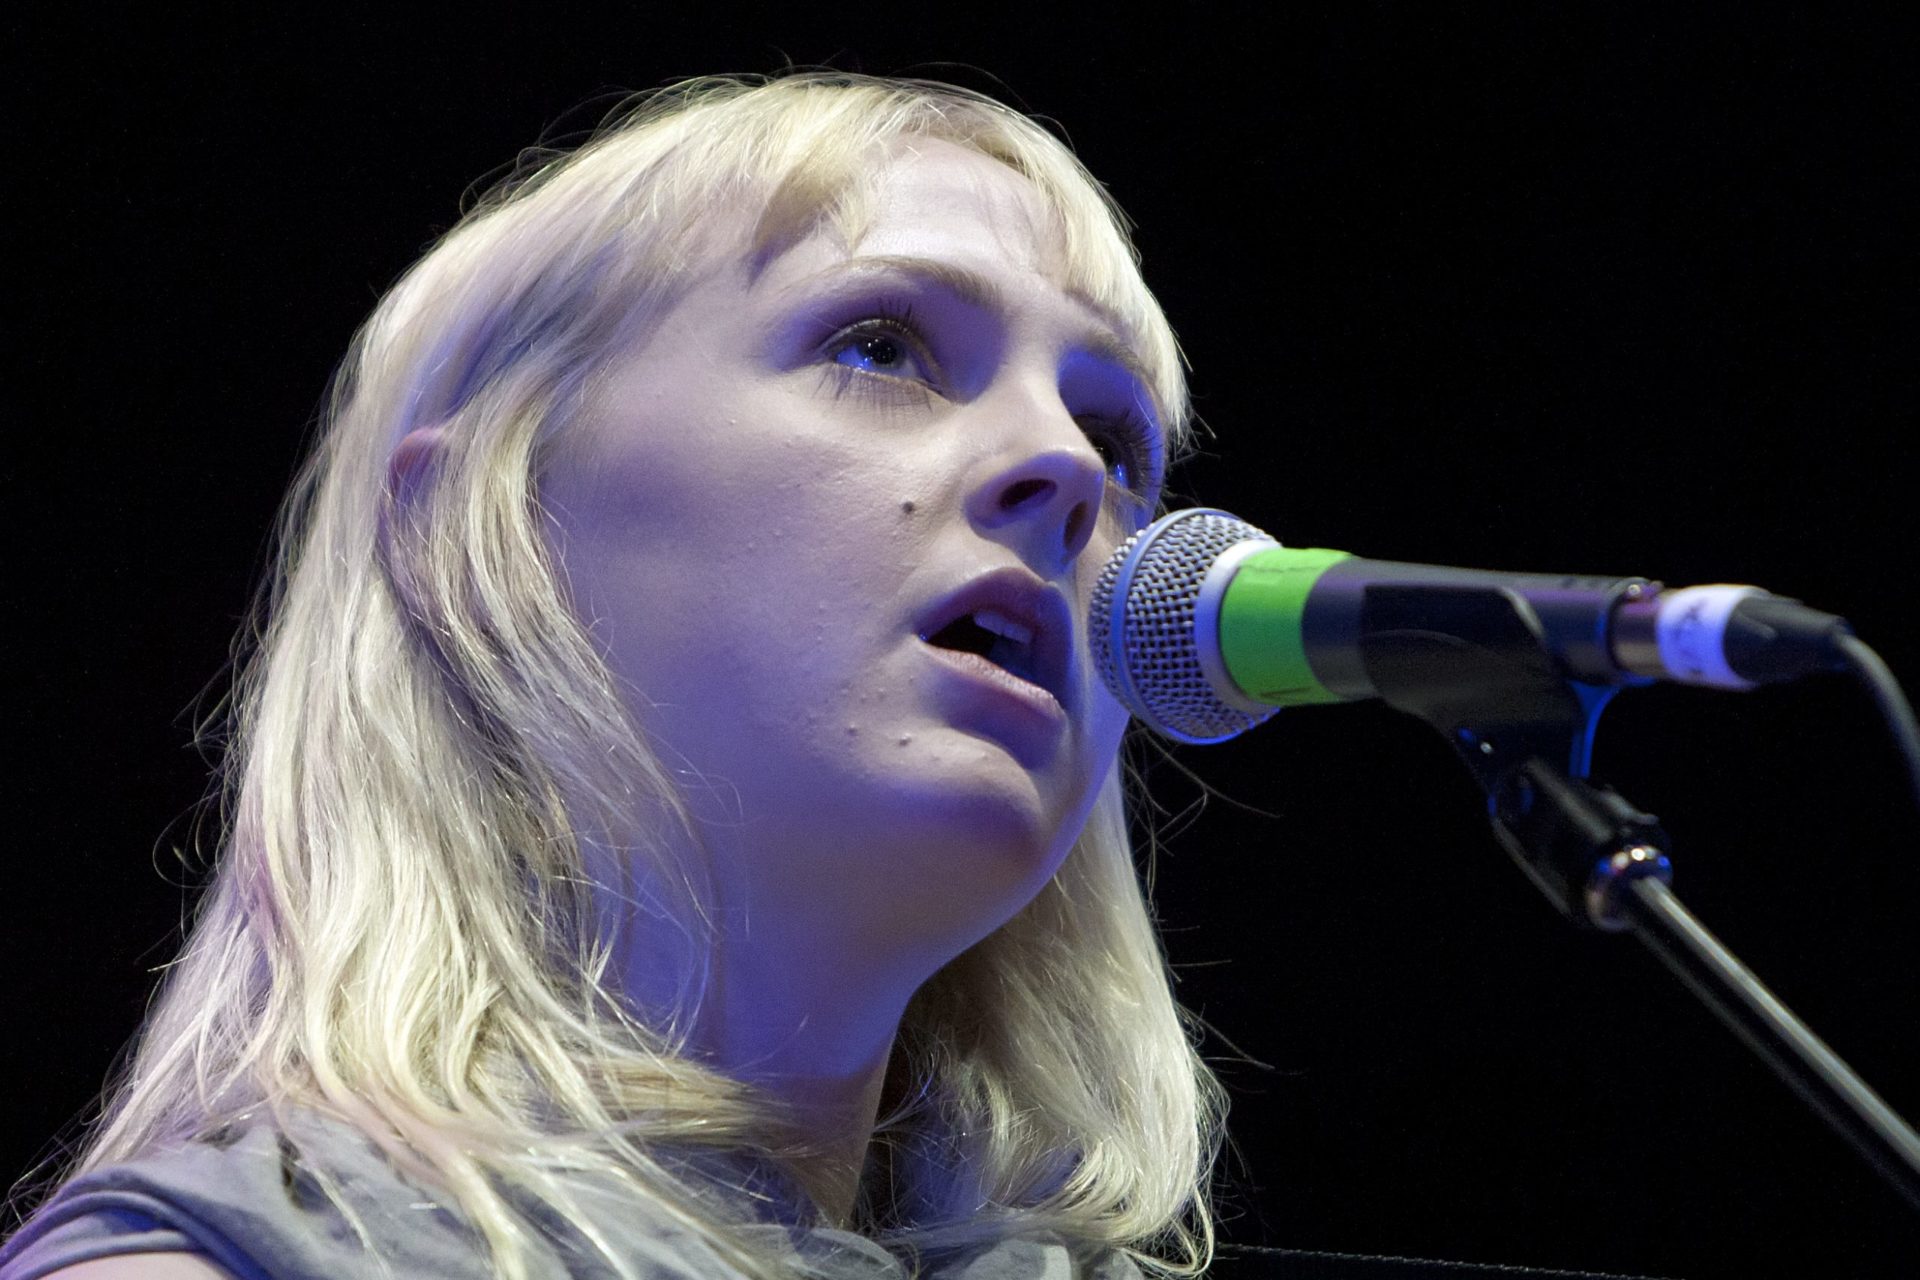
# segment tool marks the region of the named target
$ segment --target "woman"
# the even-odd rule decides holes
[[[1083,620],[1096,571],[1151,511],[1188,414],[1178,352],[1111,204],[1066,149],[1029,119],[962,89],[841,75],[691,82],[654,96],[581,149],[493,192],[398,282],[362,329],[336,380],[324,436],[289,505],[263,640],[237,696],[225,849],[188,941],[65,1184],[0,1255],[0,1276],[613,1275],[988,1275],[1198,1273],[1212,1255],[1207,1186],[1219,1133],[1220,1091],[1189,1045],[1131,863],[1117,754],[1126,717],[1092,673]]]

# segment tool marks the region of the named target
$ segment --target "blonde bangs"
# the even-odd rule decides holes
[[[682,114],[673,148],[647,167],[651,247],[644,271],[653,278],[714,248],[716,185],[739,207],[761,207],[747,246],[758,267],[825,222],[845,244],[858,243],[871,213],[878,155],[890,143],[921,136],[951,142],[1004,164],[1032,183],[1052,216],[1063,250],[1067,290],[1091,303],[1135,350],[1151,379],[1150,390],[1176,457],[1187,443],[1190,415],[1183,354],[1162,310],[1145,285],[1125,213],[1065,145],[1037,123],[991,99],[948,86],[906,81],[845,83],[834,77],[796,76],[755,87],[743,101],[736,83],[727,81]],[[619,127],[628,130],[671,104],[654,98]],[[700,116],[722,111],[729,117],[726,132],[703,129]],[[674,250],[668,262],[660,251],[662,230]]]

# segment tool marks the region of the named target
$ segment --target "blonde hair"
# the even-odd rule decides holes
[[[524,1277],[527,1226],[498,1188],[519,1188],[577,1224],[626,1277],[573,1198],[580,1174],[616,1178],[753,1278],[782,1275],[774,1256],[743,1230],[750,1208],[672,1172],[659,1156],[674,1147],[749,1153],[783,1167],[799,1148],[774,1102],[686,1055],[678,1018],[643,1026],[609,989],[610,929],[590,848],[643,814],[685,824],[675,784],[644,744],[595,648],[568,607],[540,522],[542,452],[563,434],[598,363],[668,305],[706,249],[721,202],[762,210],[752,250],[766,254],[826,218],[857,235],[874,148],[901,138],[934,137],[967,146],[1022,173],[1057,217],[1071,285],[1106,310],[1134,341],[1175,442],[1189,421],[1180,353],[1142,279],[1122,214],[1063,144],[1030,119],[980,94],[934,83],[807,72],[771,78],[693,80],[647,96],[570,154],[530,154],[396,283],[358,333],[331,387],[320,440],[282,512],[276,570],[260,599],[264,633],[236,683],[224,777],[223,847],[193,925],[67,1177],[258,1117],[285,1128],[295,1108],[312,1108],[357,1127],[406,1173],[447,1194],[481,1235],[499,1275]],[[906,1098],[875,1135],[891,1151],[892,1204],[863,1206],[862,1229],[909,1256],[1044,1229],[1085,1248],[1120,1247],[1160,1273],[1203,1273],[1213,1252],[1210,1182],[1224,1111],[1223,1093],[1192,1045],[1196,1024],[1178,1007],[1135,870],[1117,763],[1061,871],[1017,917],[942,970],[910,1002],[894,1054]],[[661,927],[682,931],[695,966],[707,942],[703,869],[673,864]],[[422,425],[442,428],[438,458],[411,486],[388,480],[394,444]],[[659,864],[684,843],[659,826],[619,853]]]

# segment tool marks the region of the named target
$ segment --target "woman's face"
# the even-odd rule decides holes
[[[1035,192],[1012,170],[950,143],[922,140],[889,153],[866,231],[850,246],[825,226],[756,269],[744,250],[712,259],[641,344],[612,362],[542,479],[542,499],[571,592],[665,766],[682,780],[710,850],[722,909],[749,914],[755,933],[790,927],[863,953],[911,951],[935,967],[1007,920],[1054,874],[1113,764],[1126,716],[1100,684],[1087,656],[1085,615],[1095,575],[1116,546],[1144,520],[1161,464],[1161,434],[1123,335],[1064,286],[1060,252]]]

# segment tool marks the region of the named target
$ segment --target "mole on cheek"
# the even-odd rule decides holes
[[[915,503],[910,499],[901,501],[900,507],[903,513],[908,514],[912,514],[916,508]]]

